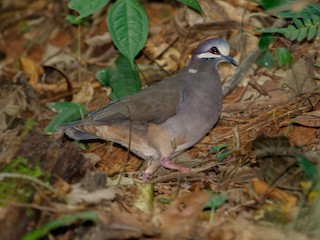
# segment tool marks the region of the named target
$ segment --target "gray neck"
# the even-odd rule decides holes
[[[185,70],[194,69],[202,71],[211,71],[216,72],[217,70],[217,64],[221,61],[218,59],[200,59],[195,56],[192,56],[190,63],[185,67]]]

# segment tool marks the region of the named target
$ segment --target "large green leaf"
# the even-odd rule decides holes
[[[83,18],[90,15],[94,13],[102,8],[110,2],[110,0],[71,0],[68,5],[70,9],[72,9],[78,12],[81,15],[77,18]]]
[[[59,111],[58,115],[55,116],[50,122],[44,130],[47,135],[56,131],[56,127],[64,123],[66,123],[81,119],[87,112],[86,108],[82,105],[76,103],[68,102],[60,102],[52,105],[51,104],[51,108]]]
[[[139,4],[137,0],[117,0],[111,8],[108,13],[107,19],[109,31],[112,39],[114,43],[118,49],[130,62],[133,66],[134,59],[139,52],[144,46],[146,42],[148,34],[148,18],[146,13],[143,7]]]
[[[192,8],[198,12],[199,13],[203,15],[204,15],[203,11],[199,3],[195,0],[177,0],[180,2]]]
[[[116,59],[114,66],[105,69],[97,73],[96,77],[101,84],[104,85],[111,86],[112,90],[110,97],[113,100],[119,99],[132,94],[139,92],[141,88],[141,84],[138,72],[136,70],[125,56],[121,55]]]

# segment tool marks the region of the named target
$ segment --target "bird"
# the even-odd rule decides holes
[[[228,62],[235,66],[239,65],[230,55],[230,46],[226,40],[219,38],[211,38],[201,42],[192,53],[189,63],[177,73],[137,93],[112,102],[96,111],[88,114],[87,118],[59,126],[57,130],[62,130],[68,137],[78,140],[84,140],[101,139],[117,143],[127,148],[139,157],[148,161],[148,165],[141,177],[143,181],[148,181],[160,166],[183,172],[190,172],[190,169],[171,162],[172,158],[197,143],[215,126],[221,114],[223,97],[221,81],[217,66],[221,62]]]

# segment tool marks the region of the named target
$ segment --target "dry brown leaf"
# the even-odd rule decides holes
[[[13,85],[10,87],[6,88],[2,88],[0,91],[0,133],[6,129],[8,121],[7,116],[14,118],[20,116],[21,112],[26,110],[27,106],[27,101],[26,96],[24,93],[23,87],[19,86],[18,87]]]
[[[172,47],[171,46],[168,50],[169,45],[164,43],[154,49],[157,49],[156,53],[155,51],[155,56],[159,56],[163,51],[164,53],[161,57],[161,59],[158,59],[155,61],[167,71],[173,72],[177,71],[179,62],[178,60],[180,59],[181,55],[178,50]]]
[[[65,72],[73,70],[78,67],[78,63],[76,58],[70,54],[69,54],[65,52],[60,48],[49,44],[46,48],[44,54],[42,58],[43,65],[55,67],[56,68],[63,72]]]
[[[116,192],[114,188],[105,188],[90,192],[82,187],[81,188],[81,183],[77,183],[77,184],[72,185],[72,189],[70,193],[66,196],[67,201],[72,204],[82,204],[80,203],[87,204],[96,204],[102,201],[103,200],[113,200],[115,197]]]
[[[313,127],[320,127],[320,110],[316,110],[311,112],[305,113],[299,116],[294,119],[294,122],[304,126]]]
[[[109,32],[107,32],[101,35],[96,35],[92,37],[85,40],[85,42],[88,46],[95,47],[99,47],[103,46],[112,42],[112,40]]]
[[[73,96],[72,102],[85,104],[89,103],[92,99],[94,94],[94,89],[92,85],[89,81],[85,81],[87,82],[83,82],[83,84],[79,92]]]
[[[43,68],[38,64],[31,59],[30,58],[22,57],[21,56],[20,60],[23,71],[29,76],[29,83],[33,86],[38,83],[39,78],[40,74],[43,74],[44,72]]]
[[[292,207],[296,206],[297,200],[297,198],[275,187],[271,187],[267,184],[264,182],[263,182],[256,178],[253,178],[252,181],[252,185],[255,192],[260,195],[266,195],[272,198],[280,201],[283,203],[287,204],[287,205]]]
[[[311,62],[304,58],[300,58],[295,64],[293,64],[292,68],[279,84],[280,89],[281,88],[282,90],[284,86],[287,86],[293,93],[293,94],[297,96],[306,93],[310,92],[316,89],[316,83],[313,78],[312,73],[312,66]]]
[[[163,236],[166,239],[177,239],[177,237],[181,238],[190,236],[199,214],[202,210],[205,204],[210,198],[210,194],[207,192],[193,192],[186,196],[182,196],[174,201],[171,205],[167,207],[166,211],[159,216],[155,216],[155,225],[161,227]]]

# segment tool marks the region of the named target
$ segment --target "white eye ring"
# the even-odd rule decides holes
[[[205,59],[218,58],[222,56],[220,55],[218,55],[208,52],[205,53],[197,54],[198,59],[199,58]]]

